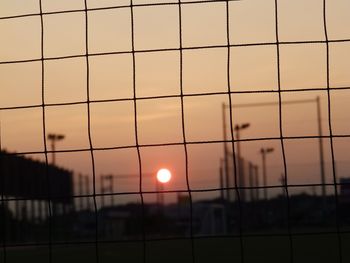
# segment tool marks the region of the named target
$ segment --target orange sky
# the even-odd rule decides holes
[[[41,104],[41,62],[34,62],[6,64],[2,62],[40,58],[40,16],[0,20],[0,114],[2,147],[8,151],[27,152],[43,152],[42,108],[4,110],[7,107]],[[230,72],[230,84],[233,91],[277,91],[276,45],[231,47]],[[280,45],[281,89],[326,88],[326,48],[324,44]],[[138,139],[140,144],[178,143],[183,141],[181,121],[181,102],[179,98],[137,100]],[[178,51],[136,53],[136,97],[180,95],[180,56]],[[183,94],[227,92],[227,48],[208,49],[183,51]],[[130,146],[135,145],[133,101],[125,101],[91,104],[91,134],[94,148]],[[229,3],[231,44],[275,42],[274,1],[243,0]],[[133,67],[131,54],[90,57],[90,100],[133,98]],[[136,50],[179,48],[178,5],[134,8]],[[226,45],[226,15],[225,2],[200,4],[186,4],[182,5],[183,47]],[[65,103],[87,100],[85,57],[60,60],[45,61],[45,103]],[[131,51],[130,7],[89,12],[89,53]],[[279,41],[324,40],[322,0],[300,1],[279,0]],[[47,58],[85,54],[85,12],[44,15],[44,56]],[[228,103],[228,95],[184,97],[186,141],[222,141],[222,103]],[[87,104],[78,105],[46,107],[46,131],[65,134],[67,138],[56,145],[58,150],[89,149],[87,126]],[[188,145],[190,182],[192,189],[218,187],[218,171],[220,159],[223,155],[223,145],[219,143]],[[317,139],[285,141],[289,183],[319,183]],[[173,169],[174,178],[168,189],[186,189],[184,150],[179,146],[141,148],[143,172],[152,172],[163,166]],[[278,106],[271,107],[233,108],[233,123],[251,122],[251,127],[242,133],[242,138],[279,137]],[[317,135],[316,106],[312,102],[300,105],[283,106],[283,131],[285,136]],[[97,174],[138,174],[136,148],[95,152]],[[330,87],[342,87],[350,85],[350,42],[330,43]],[[327,1],[327,22],[329,39],[350,39],[349,1]],[[270,182],[276,184],[283,169],[281,155],[280,141],[255,141],[242,143],[242,156],[260,165],[259,149],[263,146],[274,146],[275,152],[269,156]],[[348,113],[350,90],[331,91],[333,134],[349,134]],[[57,154],[57,164],[91,176],[91,161],[89,152]],[[282,100],[314,99],[321,96],[322,126],[325,135],[329,134],[326,91],[282,93]],[[38,13],[38,1],[16,1],[0,1],[0,17],[29,13]],[[335,153],[339,177],[348,175],[348,157],[347,150],[350,145],[347,139],[334,139]],[[277,93],[257,93],[253,94],[232,94],[233,104],[278,101]],[[84,1],[43,1],[43,12],[62,10],[83,9]],[[128,5],[129,1],[99,1],[88,1],[88,8],[122,5]],[[327,180],[332,183],[329,140],[324,140]],[[138,191],[137,179],[119,183],[120,191]],[[144,190],[154,190],[154,184],[145,179]],[[154,2],[137,0],[135,4]],[[42,154],[33,157],[43,159]]]

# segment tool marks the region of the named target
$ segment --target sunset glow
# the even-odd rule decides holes
[[[157,173],[157,180],[161,183],[166,183],[170,181],[171,177],[171,172],[167,169],[164,168],[160,169]]]

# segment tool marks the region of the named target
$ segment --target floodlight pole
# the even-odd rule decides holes
[[[223,163],[224,165],[224,160],[222,159],[220,159],[219,173],[220,179],[219,177],[220,185],[220,196],[221,200],[224,200],[224,173],[223,169],[224,171]]]
[[[52,133],[48,134],[47,138],[51,141],[52,157],[52,165],[55,165],[56,161],[55,154],[55,148],[56,148],[55,146],[56,142],[64,139],[65,137],[65,136],[61,134],[57,134]]]
[[[90,183],[89,176],[85,176],[84,179],[85,177],[85,183],[86,199],[86,209],[89,210],[90,208],[90,203],[89,199],[90,191],[90,185],[89,185]]]
[[[223,128],[224,150],[225,181],[227,189],[226,192],[226,196],[227,200],[231,200],[231,198],[229,188],[230,188],[229,181],[229,173],[228,158],[229,152],[227,146],[227,136],[226,115],[226,109],[228,106],[224,103],[222,103],[222,118]],[[236,169],[235,173],[238,173],[238,186],[245,186],[245,179],[243,174],[242,173],[241,157],[240,138],[240,131],[249,127],[251,123],[244,123],[239,125],[235,125],[234,129],[236,133],[237,147],[237,156],[238,160]],[[242,201],[245,201],[245,194],[244,189],[239,190],[241,191]]]
[[[114,206],[114,176],[112,175],[109,175],[105,176],[105,179],[109,180],[109,184],[110,196],[111,206]]]
[[[259,183],[260,185],[259,178],[259,169],[258,165],[255,165],[254,168],[254,178],[256,189],[255,193],[257,202],[259,199],[259,185],[260,187]]]
[[[248,164],[249,182],[250,187],[255,187],[254,186],[254,166],[250,161]],[[256,197],[255,198],[255,193],[252,188],[250,190],[250,200],[251,202],[255,201]]]
[[[318,95],[316,99],[317,109],[317,118],[318,126],[319,144],[320,164],[320,170],[322,189],[322,196],[325,200],[326,195],[325,178],[324,159],[323,141],[322,136],[323,136],[322,129],[321,115],[320,98]]]
[[[229,182],[229,176],[228,157],[227,140],[227,136],[226,117],[226,107],[225,103],[222,103],[222,111],[223,127],[224,151],[224,169],[226,189],[226,200],[230,202],[231,198],[229,187],[230,187]]]
[[[267,185],[267,179],[266,162],[266,154],[273,152],[275,150],[272,148],[261,148],[260,152],[262,156],[262,162],[263,182],[264,192],[264,196],[265,202],[268,198]]]
[[[236,130],[237,149],[237,156],[238,160],[237,165],[237,172],[239,181],[238,184],[241,187],[245,187],[245,179],[244,175],[242,171],[243,170],[242,167],[241,153],[240,140],[240,131],[246,129],[250,127],[250,123],[244,123],[240,125],[236,124],[234,128],[235,132]],[[241,195],[241,200],[244,202],[246,199],[245,193],[245,189],[240,189]]]
[[[101,207],[102,209],[105,205],[105,192],[104,183],[105,175],[101,175],[100,180],[100,184],[101,200]]]

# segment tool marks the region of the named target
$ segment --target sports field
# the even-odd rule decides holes
[[[320,262],[339,262],[339,255],[337,238],[337,234],[316,234],[318,235],[297,236],[293,236],[293,262],[303,263]],[[244,262],[248,262],[271,263],[290,262],[290,245],[288,237],[275,236],[277,237],[245,237],[243,240]],[[240,240],[237,238],[200,238],[194,240],[194,258],[195,262],[241,262],[241,253]],[[158,263],[165,262],[169,263],[188,262],[192,262],[191,247],[191,239],[183,239],[181,240],[157,241],[150,241],[146,242],[146,262]],[[99,262],[143,262],[143,242],[131,243],[120,242],[118,243],[98,243],[98,250]],[[96,262],[96,249],[95,244],[87,244],[85,245],[61,245],[52,247],[52,262],[63,262],[68,263],[78,262],[91,263]],[[6,248],[6,263],[34,262],[37,263],[45,262],[49,262],[49,247],[29,247],[25,248]],[[342,234],[342,252],[343,262],[350,262],[350,234]],[[4,262],[3,253],[0,262]]]

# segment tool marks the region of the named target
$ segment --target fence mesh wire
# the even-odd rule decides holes
[[[25,64],[38,63],[40,70],[40,102],[29,104],[4,103],[0,108],[0,114],[33,110],[40,110],[42,149],[28,149],[16,152],[6,151],[3,145],[4,136],[0,136],[1,158],[1,218],[2,262],[16,262],[26,257],[45,262],[60,261],[65,255],[70,260],[78,259],[82,251],[87,262],[103,262],[112,258],[132,262],[155,262],[162,256],[171,262],[169,251],[173,247],[181,251],[172,252],[186,262],[207,262],[215,260],[208,251],[214,247],[224,248],[216,256],[226,261],[255,262],[254,254],[264,248],[264,242],[282,251],[268,250],[278,258],[291,262],[307,262],[309,258],[300,256],[303,246],[314,241],[316,250],[324,244],[332,251],[330,257],[333,262],[346,262],[350,256],[346,250],[349,226],[346,197],[346,181],[341,181],[337,178],[335,140],[349,138],[349,133],[334,133],[334,120],[332,92],[346,93],[350,86],[335,86],[331,84],[332,60],[330,45],[338,43],[350,43],[350,38],[329,38],[328,13],[330,1],[319,1],[322,33],[320,39],[307,39],[289,41],[281,40],[280,15],[279,0],[270,1],[266,8],[273,9],[273,41],[238,43],[232,40],[236,25],[232,24],[232,8],[237,4],[244,4],[245,0],[163,1],[128,1],[102,6],[85,0],[80,8],[46,11],[42,8],[46,1],[38,0],[38,11],[0,17],[0,25],[5,28],[8,22],[36,18],[40,19],[40,55],[13,59],[1,59],[0,64],[5,77],[5,67],[14,65],[15,69]],[[283,88],[281,75],[294,69],[285,69],[288,65],[282,63],[281,50],[287,46],[302,47],[314,45],[322,46],[322,55],[326,62],[323,70],[325,83],[324,87]],[[267,70],[274,72],[276,80],[275,87],[237,90],[231,80],[235,70],[235,49],[247,49],[256,47],[268,47],[273,51],[274,67]],[[183,89],[188,68],[185,57],[186,52],[208,52],[219,49],[225,55],[225,90],[204,92],[187,92]],[[117,146],[113,144],[100,146],[94,145],[94,137],[92,108],[110,103],[129,103],[132,110],[132,143],[125,142]],[[104,98],[92,97],[94,72],[93,59],[131,55],[131,82],[132,92],[127,96]],[[142,136],[140,109],[144,103],[154,103],[171,99],[179,99],[178,116],[180,135],[178,140],[146,143]],[[48,64],[80,58],[83,66],[86,99],[57,102],[47,102]],[[178,146],[183,157],[184,188],[180,189],[147,188],[144,183],[150,180],[144,165],[149,161],[144,151]],[[331,179],[308,183],[291,180],[289,175],[292,168],[288,161],[286,149],[289,142],[302,144],[307,140],[317,141],[330,160],[327,172],[323,166],[320,173],[331,175]],[[75,147],[59,150],[50,147],[48,122],[53,122],[51,112],[67,106],[82,106],[80,118],[86,120],[87,147]],[[167,84],[178,86],[174,93],[164,93],[160,90],[141,96],[139,77],[139,55],[162,54],[176,53],[178,64],[176,79],[169,80]],[[183,35],[189,35],[184,20],[184,9],[189,8],[196,10],[203,7],[212,8],[219,6],[224,12],[224,43],[188,45]],[[187,119],[191,108],[186,109],[186,100],[198,100],[219,97],[222,103],[211,107],[222,108],[224,139],[202,137],[196,141],[189,134],[186,126],[191,125]],[[145,40],[144,46],[137,41],[144,32],[134,24],[137,12],[171,8],[173,16],[166,19],[176,20],[177,46],[154,47]],[[130,48],[113,51],[101,51],[91,47],[94,40],[94,13],[108,10],[113,11],[123,10],[129,19],[128,24],[114,24],[113,28],[122,28],[130,33]],[[83,19],[84,27],[81,31],[85,49],[77,53],[74,49],[68,54],[49,56],[46,45],[50,17],[64,20],[63,15],[76,15]],[[102,183],[114,178],[106,176],[102,179],[97,170],[98,155],[113,150],[132,150],[136,152],[136,165],[131,190],[113,189],[112,182],[108,190]],[[10,185],[5,182],[9,156],[41,156],[46,169],[38,171],[44,184],[36,192],[27,195],[9,192]],[[314,94],[320,95],[326,108],[322,121],[327,124],[327,131],[323,133],[300,135],[286,134],[285,105],[319,103],[320,98],[315,99]],[[220,164],[220,186],[194,187],[191,177],[191,147],[217,145],[224,149],[217,158]],[[83,165],[91,168],[90,180],[81,174],[73,192],[56,191],[50,156],[56,154],[63,157],[73,153],[89,153],[89,161]],[[272,136],[238,137],[240,116],[239,108],[277,106],[277,115],[271,119],[278,131]],[[273,143],[275,152],[282,162],[282,171],[274,179],[263,177],[264,167],[240,156],[239,148],[248,143]],[[129,195],[135,196],[139,203],[121,206],[113,213],[113,203]],[[176,220],[169,225],[176,224],[176,234],[164,221],[162,209],[166,209],[176,214]],[[46,214],[40,222],[30,221],[25,211],[44,210]],[[219,197],[205,203],[197,201],[196,195],[220,193]],[[177,195],[177,205],[173,207],[164,203],[162,195]],[[294,195],[294,189],[315,188],[313,195]],[[310,94],[314,97],[296,101],[285,99],[294,94]],[[260,102],[254,99],[266,95],[275,96],[276,100]],[[149,196],[157,196],[156,207],[148,203]],[[239,96],[248,96],[253,103],[241,103]],[[119,237],[119,227],[128,230],[128,236]],[[85,250],[63,250],[70,246],[83,246]],[[215,225],[209,216],[214,216],[223,222]],[[199,225],[208,225],[211,230],[201,232]],[[56,45],[62,45],[70,39],[58,39]],[[76,221],[73,228],[66,228],[72,221],[72,214]],[[24,248],[37,248],[40,253],[29,252]],[[268,260],[268,255],[261,253],[260,261]],[[268,149],[259,148],[260,153],[267,156]],[[74,199],[70,205],[65,206],[63,200]],[[305,215],[310,205],[315,213]],[[30,204],[31,200],[42,200],[37,204]],[[12,78],[21,78],[20,71]],[[6,123],[2,122],[1,130],[6,129]],[[19,187],[23,194],[26,184]],[[23,167],[19,174],[30,168]],[[315,240],[326,239],[318,244]],[[314,174],[316,168],[308,169]],[[119,44],[125,40],[117,38]],[[120,185],[124,178],[119,176]],[[104,204],[110,198],[109,206]],[[108,259],[107,253],[114,256]],[[216,29],[208,28],[212,33]]]

